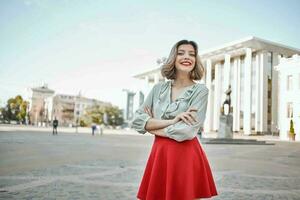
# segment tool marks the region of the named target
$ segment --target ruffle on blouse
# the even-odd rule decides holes
[[[200,84],[195,84],[191,86],[190,86],[181,94],[177,98],[174,102],[171,102],[171,87],[172,81],[168,81],[161,86],[161,88],[159,96],[159,102],[165,100],[168,102],[166,104],[162,106],[161,111],[162,114],[161,114],[160,118],[163,119],[169,119],[173,118],[172,113],[174,113],[177,109],[178,111],[178,107],[181,102],[187,100],[188,102],[196,90],[194,89]]]

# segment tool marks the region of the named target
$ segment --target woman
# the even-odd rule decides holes
[[[154,86],[141,107],[136,111],[134,120],[132,122],[132,128],[143,134],[148,132],[156,136],[154,141],[141,184],[137,195],[138,199],[145,200],[192,200],[202,198],[208,198],[217,195],[216,188],[207,158],[196,137],[198,131],[203,124],[207,108],[208,90],[204,84],[196,83],[193,80],[201,80],[205,71],[198,55],[198,48],[196,43],[192,41],[183,40],[176,43],[172,49],[167,61],[162,67],[161,74],[170,81],[159,83]]]

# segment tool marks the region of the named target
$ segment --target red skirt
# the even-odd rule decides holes
[[[199,198],[208,198],[217,195],[217,191],[208,161],[204,152],[196,137],[191,140],[180,142],[165,137],[155,136],[155,138],[139,189],[137,197],[142,200],[193,200]]]

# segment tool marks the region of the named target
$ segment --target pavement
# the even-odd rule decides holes
[[[154,138],[150,134],[140,135],[130,130],[105,130],[103,135],[97,134],[93,137],[89,129],[79,130],[77,134],[72,128],[59,129],[58,135],[52,136],[50,127],[44,128],[13,126],[0,126],[0,199],[92,199],[109,200],[116,199],[127,200],[136,199],[136,195]],[[300,200],[300,142],[282,142],[276,137],[266,136],[265,140],[271,140],[276,145],[236,145],[202,144],[211,166],[219,195],[211,199],[222,200],[240,200],[291,199]],[[215,137],[214,133],[206,133],[203,137]],[[263,136],[259,136],[253,139],[264,140]]]

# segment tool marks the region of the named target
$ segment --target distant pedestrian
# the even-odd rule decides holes
[[[102,135],[103,135],[103,126],[101,125],[97,125],[97,130],[99,130],[99,134]]]
[[[57,135],[58,131],[57,133],[58,121],[55,116],[55,119],[53,121],[53,135],[57,134],[55,135]]]
[[[96,124],[93,123],[91,127],[92,129],[92,134],[94,137],[95,132],[97,128]]]

